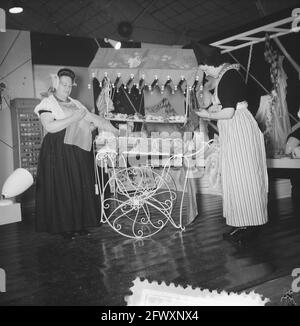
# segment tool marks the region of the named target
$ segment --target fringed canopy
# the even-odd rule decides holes
[[[156,86],[164,87],[170,80],[176,89],[182,79],[186,80],[188,87],[192,87],[196,79],[202,80],[203,76],[203,72],[198,67],[196,58],[192,49],[156,48],[147,49],[145,48],[132,48],[116,50],[112,48],[99,48],[99,49],[89,67],[90,75],[91,78],[97,78],[100,84],[104,77],[108,77],[112,84],[117,80],[125,85],[133,79],[133,83],[138,84],[143,80],[146,85],[151,86],[156,79]]]

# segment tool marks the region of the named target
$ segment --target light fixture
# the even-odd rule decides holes
[[[11,3],[9,7],[9,12],[12,14],[18,14],[23,12],[23,8],[20,2],[21,1],[11,1]]]
[[[107,43],[111,44],[111,46],[115,48],[117,50],[119,50],[121,47],[121,42],[106,38],[104,38],[104,41]]]
[[[18,168],[7,178],[2,188],[1,195],[0,206],[4,206],[11,205],[13,202],[10,198],[17,196],[21,194],[29,188],[33,183],[33,178],[30,172],[27,170],[23,168]]]

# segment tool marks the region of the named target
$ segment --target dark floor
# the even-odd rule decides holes
[[[238,245],[222,240],[222,234],[227,228],[221,214],[222,210],[220,197],[211,195],[198,195],[198,202],[200,213],[196,221],[181,233],[169,225],[151,239],[137,241],[124,238],[106,225],[93,230],[92,237],[79,237],[72,241],[63,240],[60,236],[36,233],[34,229],[34,217],[30,210],[24,213],[24,217],[21,223],[0,226],[0,267],[6,271],[7,285],[5,293],[0,293],[0,305],[126,305],[124,297],[130,294],[129,288],[136,277],[204,288],[233,291],[241,291],[253,288],[260,289],[266,288],[272,304],[276,305],[288,287],[292,270],[300,267],[300,216],[295,212],[290,198],[270,202],[270,222],[263,228],[259,237]]]

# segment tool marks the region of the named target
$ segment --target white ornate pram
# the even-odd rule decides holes
[[[129,137],[116,138],[115,140],[102,134],[95,141],[95,158],[97,181],[101,198],[101,222],[106,223],[116,231],[124,236],[131,238],[143,238],[151,236],[163,229],[169,221],[175,229],[184,230],[185,226],[183,220],[183,210],[185,195],[189,178],[194,169],[204,168],[204,149],[210,142],[204,144],[203,135],[199,133],[194,140],[180,150],[179,145],[179,139],[169,139],[171,151],[169,153],[160,151],[152,152],[140,147],[134,147],[128,151],[121,151],[120,142],[129,141]],[[177,186],[174,180],[174,170],[182,174],[182,195],[179,199]],[[172,214],[178,200],[180,201],[178,214]],[[166,143],[166,139],[156,139],[155,142],[162,142]],[[105,182],[104,172],[108,173],[109,179]],[[135,163],[137,154],[140,158],[138,164]],[[155,140],[148,138],[149,144]]]

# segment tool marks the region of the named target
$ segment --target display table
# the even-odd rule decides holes
[[[282,158],[271,158],[267,159],[267,166],[268,168],[272,168],[295,169],[300,169],[300,159],[296,159],[288,157],[284,157]]]
[[[270,181],[269,189],[270,199],[277,199],[291,197],[291,185],[290,178],[294,175],[300,173],[300,159],[296,159],[288,157],[284,157],[280,158],[271,158],[267,159],[267,164],[269,177]]]

